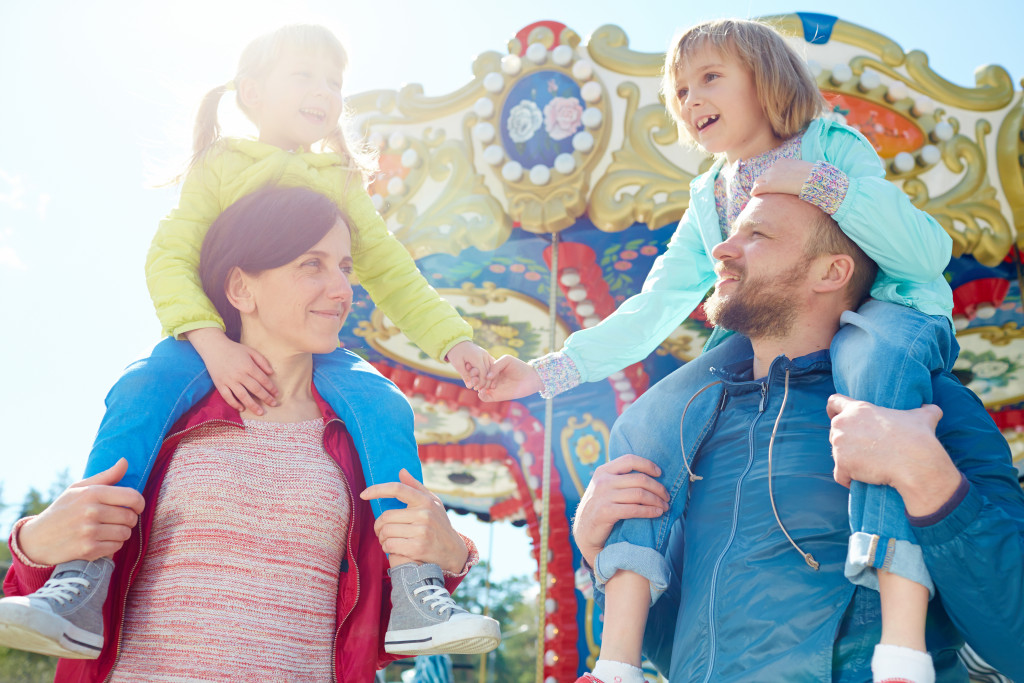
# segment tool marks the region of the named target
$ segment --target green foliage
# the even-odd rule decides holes
[[[0,681],[7,683],[42,683],[52,681],[54,677],[57,658],[0,647]],[[44,496],[33,488],[28,492],[20,508],[19,517],[36,514],[46,508],[58,494],[66,487],[67,473],[65,470],[51,489],[49,496]],[[11,561],[10,550],[5,542],[0,545],[0,571],[5,575]],[[10,506],[0,501],[0,510]]]

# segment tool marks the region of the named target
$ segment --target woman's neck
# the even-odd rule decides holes
[[[276,422],[300,422],[320,417],[321,413],[312,393],[312,354],[283,354],[255,345],[245,344],[261,351],[273,369],[273,373],[268,377],[277,389],[276,406],[263,405],[265,413],[260,416],[245,410],[241,414],[243,418]]]

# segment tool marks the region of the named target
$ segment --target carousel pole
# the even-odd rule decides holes
[[[536,683],[544,683],[546,607],[548,579],[547,575],[549,531],[550,523],[549,516],[552,455],[553,399],[548,397],[545,402],[545,411],[541,511],[540,520],[540,542],[538,552],[539,572],[539,596]],[[557,315],[556,309],[558,286],[558,233],[551,233],[552,249],[549,288],[549,339],[548,352],[555,352]]]

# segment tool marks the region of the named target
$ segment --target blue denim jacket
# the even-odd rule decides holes
[[[870,681],[870,657],[881,633],[878,593],[851,584],[842,576],[848,531],[845,490],[833,481],[825,400],[834,391],[827,351],[794,360],[776,358],[766,379],[752,380],[749,360],[709,372],[701,386],[722,379],[721,391],[706,391],[687,410],[682,436],[696,473],[705,478],[692,484],[686,514],[670,531],[667,554],[671,569],[668,589],[650,612],[643,652],[673,681],[785,680],[790,681]],[[938,428],[939,437],[971,484],[966,498],[946,518],[929,527],[914,529],[940,596],[930,606],[926,640],[934,659],[938,681],[967,681],[966,671],[955,655],[964,638],[992,664],[1011,677],[1024,680],[1024,664],[1018,655],[1024,638],[1024,500],[1006,444],[979,401],[948,373],[935,378],[935,399],[946,413]],[[681,386],[672,374],[643,395],[614,428],[639,456],[654,441],[679,444],[682,405],[700,386]],[[774,442],[771,484],[780,521],[803,551],[811,553],[821,567],[815,572],[787,541],[771,508],[766,447],[780,412],[787,370],[789,374],[789,393]]]

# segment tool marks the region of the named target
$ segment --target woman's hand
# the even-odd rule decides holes
[[[466,387],[478,391],[484,387],[484,378],[494,362],[493,357],[485,350],[471,341],[463,341],[452,347],[445,358],[459,374]]]
[[[369,487],[360,493],[361,499],[396,498],[407,504],[406,509],[386,511],[375,521],[374,529],[385,553],[404,556],[416,562],[437,564],[444,570],[453,574],[461,574],[469,555],[469,551],[461,536],[452,527],[440,499],[417,481],[407,470],[401,469],[399,482],[389,482]]]
[[[277,388],[269,376],[274,373],[270,363],[256,350],[231,340],[218,328],[201,328],[185,334],[202,358],[219,393],[231,407],[241,412],[246,410],[256,415],[264,415],[263,405],[276,406]]]
[[[516,357],[506,355],[496,360],[487,375],[485,384],[478,393],[481,400],[490,402],[516,399],[524,397],[543,390],[543,384],[539,375],[534,367]]]
[[[113,555],[130,536],[146,503],[142,495],[131,488],[115,486],[127,472],[128,464],[124,457],[109,469],[71,485],[45,510],[22,526],[18,536],[18,545],[25,556],[34,563],[42,565],[53,565],[77,559],[92,560]]]

